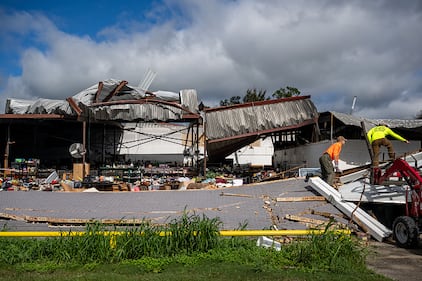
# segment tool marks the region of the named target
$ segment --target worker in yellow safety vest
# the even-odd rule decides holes
[[[374,127],[368,131],[367,136],[368,140],[371,145],[373,152],[373,160],[372,162],[374,167],[377,167],[379,164],[379,155],[381,146],[387,147],[388,153],[390,160],[395,160],[395,154],[393,146],[391,142],[386,136],[390,136],[396,139],[404,142],[409,143],[409,141],[396,133],[392,130],[384,123],[380,123],[379,125]]]

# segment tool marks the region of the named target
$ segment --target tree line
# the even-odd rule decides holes
[[[278,89],[272,93],[271,97],[266,96],[267,92],[262,89],[258,90],[255,88],[247,90],[245,96],[241,97],[242,96],[232,96],[231,98],[222,100],[220,102],[220,106],[226,106],[252,102],[270,100],[271,98],[276,99],[298,96],[302,93],[295,87],[286,86],[288,87]],[[422,119],[422,110],[416,115],[415,119]]]
[[[297,88],[288,86],[287,87],[278,89],[272,93],[271,97],[267,97],[267,91],[262,89],[258,90],[255,88],[247,90],[245,96],[241,97],[242,96],[232,96],[231,98],[222,100],[220,102],[220,106],[226,106],[239,104],[244,103],[269,100],[272,98],[275,99],[286,98],[290,97],[299,96],[301,93]]]

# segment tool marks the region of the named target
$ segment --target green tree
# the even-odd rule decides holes
[[[248,89],[245,96],[243,97],[243,101],[244,103],[251,102],[262,101],[270,99],[266,97],[266,90],[262,90],[262,89],[258,91],[255,87],[254,89]]]
[[[271,99],[270,97],[266,97],[266,90],[261,89],[260,91],[255,88],[247,90],[245,95],[242,99],[240,96],[234,96],[229,99],[225,99],[220,101],[220,106],[226,106],[233,105],[250,102],[262,101]],[[285,98],[296,96],[299,96],[301,93],[297,88],[288,86],[285,88],[281,88],[275,91],[271,96],[276,99]],[[422,116],[422,110],[421,113]]]
[[[285,88],[281,88],[275,91],[272,95],[272,97],[277,99],[282,98],[292,97],[295,96],[299,96],[301,93],[297,88],[288,86]]]
[[[241,102],[241,97],[239,96],[234,96],[230,98],[230,100],[227,99],[223,100],[220,101],[220,106],[227,106],[231,105],[240,104]]]

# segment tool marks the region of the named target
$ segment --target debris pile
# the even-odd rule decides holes
[[[129,177],[120,172],[131,172],[136,169],[119,167],[119,173],[116,168],[112,168],[107,172],[102,171],[101,173],[106,175],[93,176],[89,175],[84,176],[80,175],[79,170],[74,169],[73,173],[65,171],[58,172],[54,170],[46,178],[42,178],[34,176],[21,176],[17,173],[12,173],[8,176],[0,178],[1,187],[0,191],[30,191],[28,190],[49,191],[81,192],[94,191],[113,191],[111,192],[126,191],[137,192],[142,191],[175,190],[215,189],[243,185],[244,180],[231,175],[221,175],[211,174],[211,177],[186,176],[186,171],[181,173],[168,167],[166,168],[166,172],[159,172],[151,170],[139,169],[139,174],[133,174]],[[94,173],[98,173],[98,171],[90,171]]]

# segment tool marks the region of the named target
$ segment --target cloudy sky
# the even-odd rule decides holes
[[[298,88],[304,96],[309,94],[320,112],[331,110],[346,113],[352,112],[353,96],[357,97],[353,114],[360,117],[412,119],[422,111],[422,1],[342,0],[287,1],[279,0],[192,0],[122,1],[100,0],[95,1],[75,0],[70,1],[2,0],[0,4],[0,113],[4,112],[6,98],[33,99],[40,98],[63,99],[106,79],[113,78],[128,81],[130,85],[138,85],[149,68],[158,73],[150,87],[151,91],[162,90],[177,92],[182,89],[195,88],[198,92],[199,99],[209,106],[217,106],[221,100],[244,95],[248,89],[266,90],[269,97],[277,89],[289,86]]]

